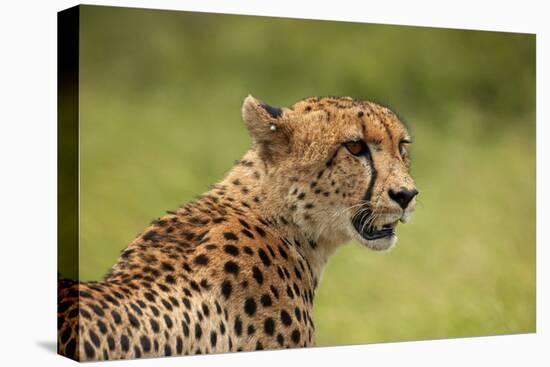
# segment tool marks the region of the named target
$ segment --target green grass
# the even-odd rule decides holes
[[[310,21],[122,9],[84,7],[81,19],[81,166],[80,279],[100,279],[116,260],[119,253],[152,219],[189,201],[215,183],[248,148],[250,141],[240,118],[240,103],[249,92],[274,104],[286,105],[310,95],[347,95],[386,102],[404,117],[414,135],[412,174],[421,193],[412,223],[398,227],[399,245],[389,253],[375,253],[353,242],[343,247],[329,263],[319,288],[314,311],[318,344],[329,345],[526,332],[535,331],[535,203],[534,36],[528,35]]]

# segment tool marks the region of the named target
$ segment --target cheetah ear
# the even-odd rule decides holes
[[[257,147],[260,155],[266,161],[274,160],[289,151],[290,131],[287,121],[283,118],[284,109],[278,107],[274,107],[260,101],[249,95],[244,101],[242,108],[242,113],[243,119],[256,147]]]

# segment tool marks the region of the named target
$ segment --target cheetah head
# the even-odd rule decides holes
[[[404,125],[394,113],[387,108],[371,102],[357,100],[347,97],[316,97],[302,100],[287,108],[272,107],[250,96],[245,99],[242,110],[245,123],[253,139],[253,149],[265,164],[267,174],[266,183],[273,189],[268,192],[269,201],[285,221],[300,228],[317,241],[331,243],[342,243],[354,238],[362,244],[373,250],[387,250],[397,242],[395,230],[398,222],[407,222],[415,207],[417,191],[414,182],[409,173],[410,164],[408,150],[411,139]]]

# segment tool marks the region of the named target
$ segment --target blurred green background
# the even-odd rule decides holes
[[[80,158],[81,166],[80,279],[99,280],[116,260],[119,253],[152,219],[191,200],[219,180],[251,143],[240,117],[241,100],[250,93],[275,105],[289,105],[302,98],[317,95],[345,95],[378,101],[393,108],[409,125],[414,138],[412,172],[421,193],[412,223],[398,228],[399,243],[391,253],[375,253],[353,243],[342,248],[328,265],[319,289],[314,310],[318,345],[327,345],[531,332],[535,330],[535,35],[195,13],[85,6],[81,10]]]

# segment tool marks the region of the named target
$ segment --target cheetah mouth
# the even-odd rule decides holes
[[[358,220],[354,220],[353,225],[355,229],[359,234],[363,238],[370,241],[395,236],[395,226],[397,222],[392,223],[383,225],[381,228],[365,224]]]
[[[360,215],[356,216],[352,219],[352,223],[354,228],[361,238],[368,241],[372,241],[385,238],[390,238],[395,236],[395,228],[398,222],[396,221],[379,226],[372,225],[371,220],[371,212],[367,210]]]

